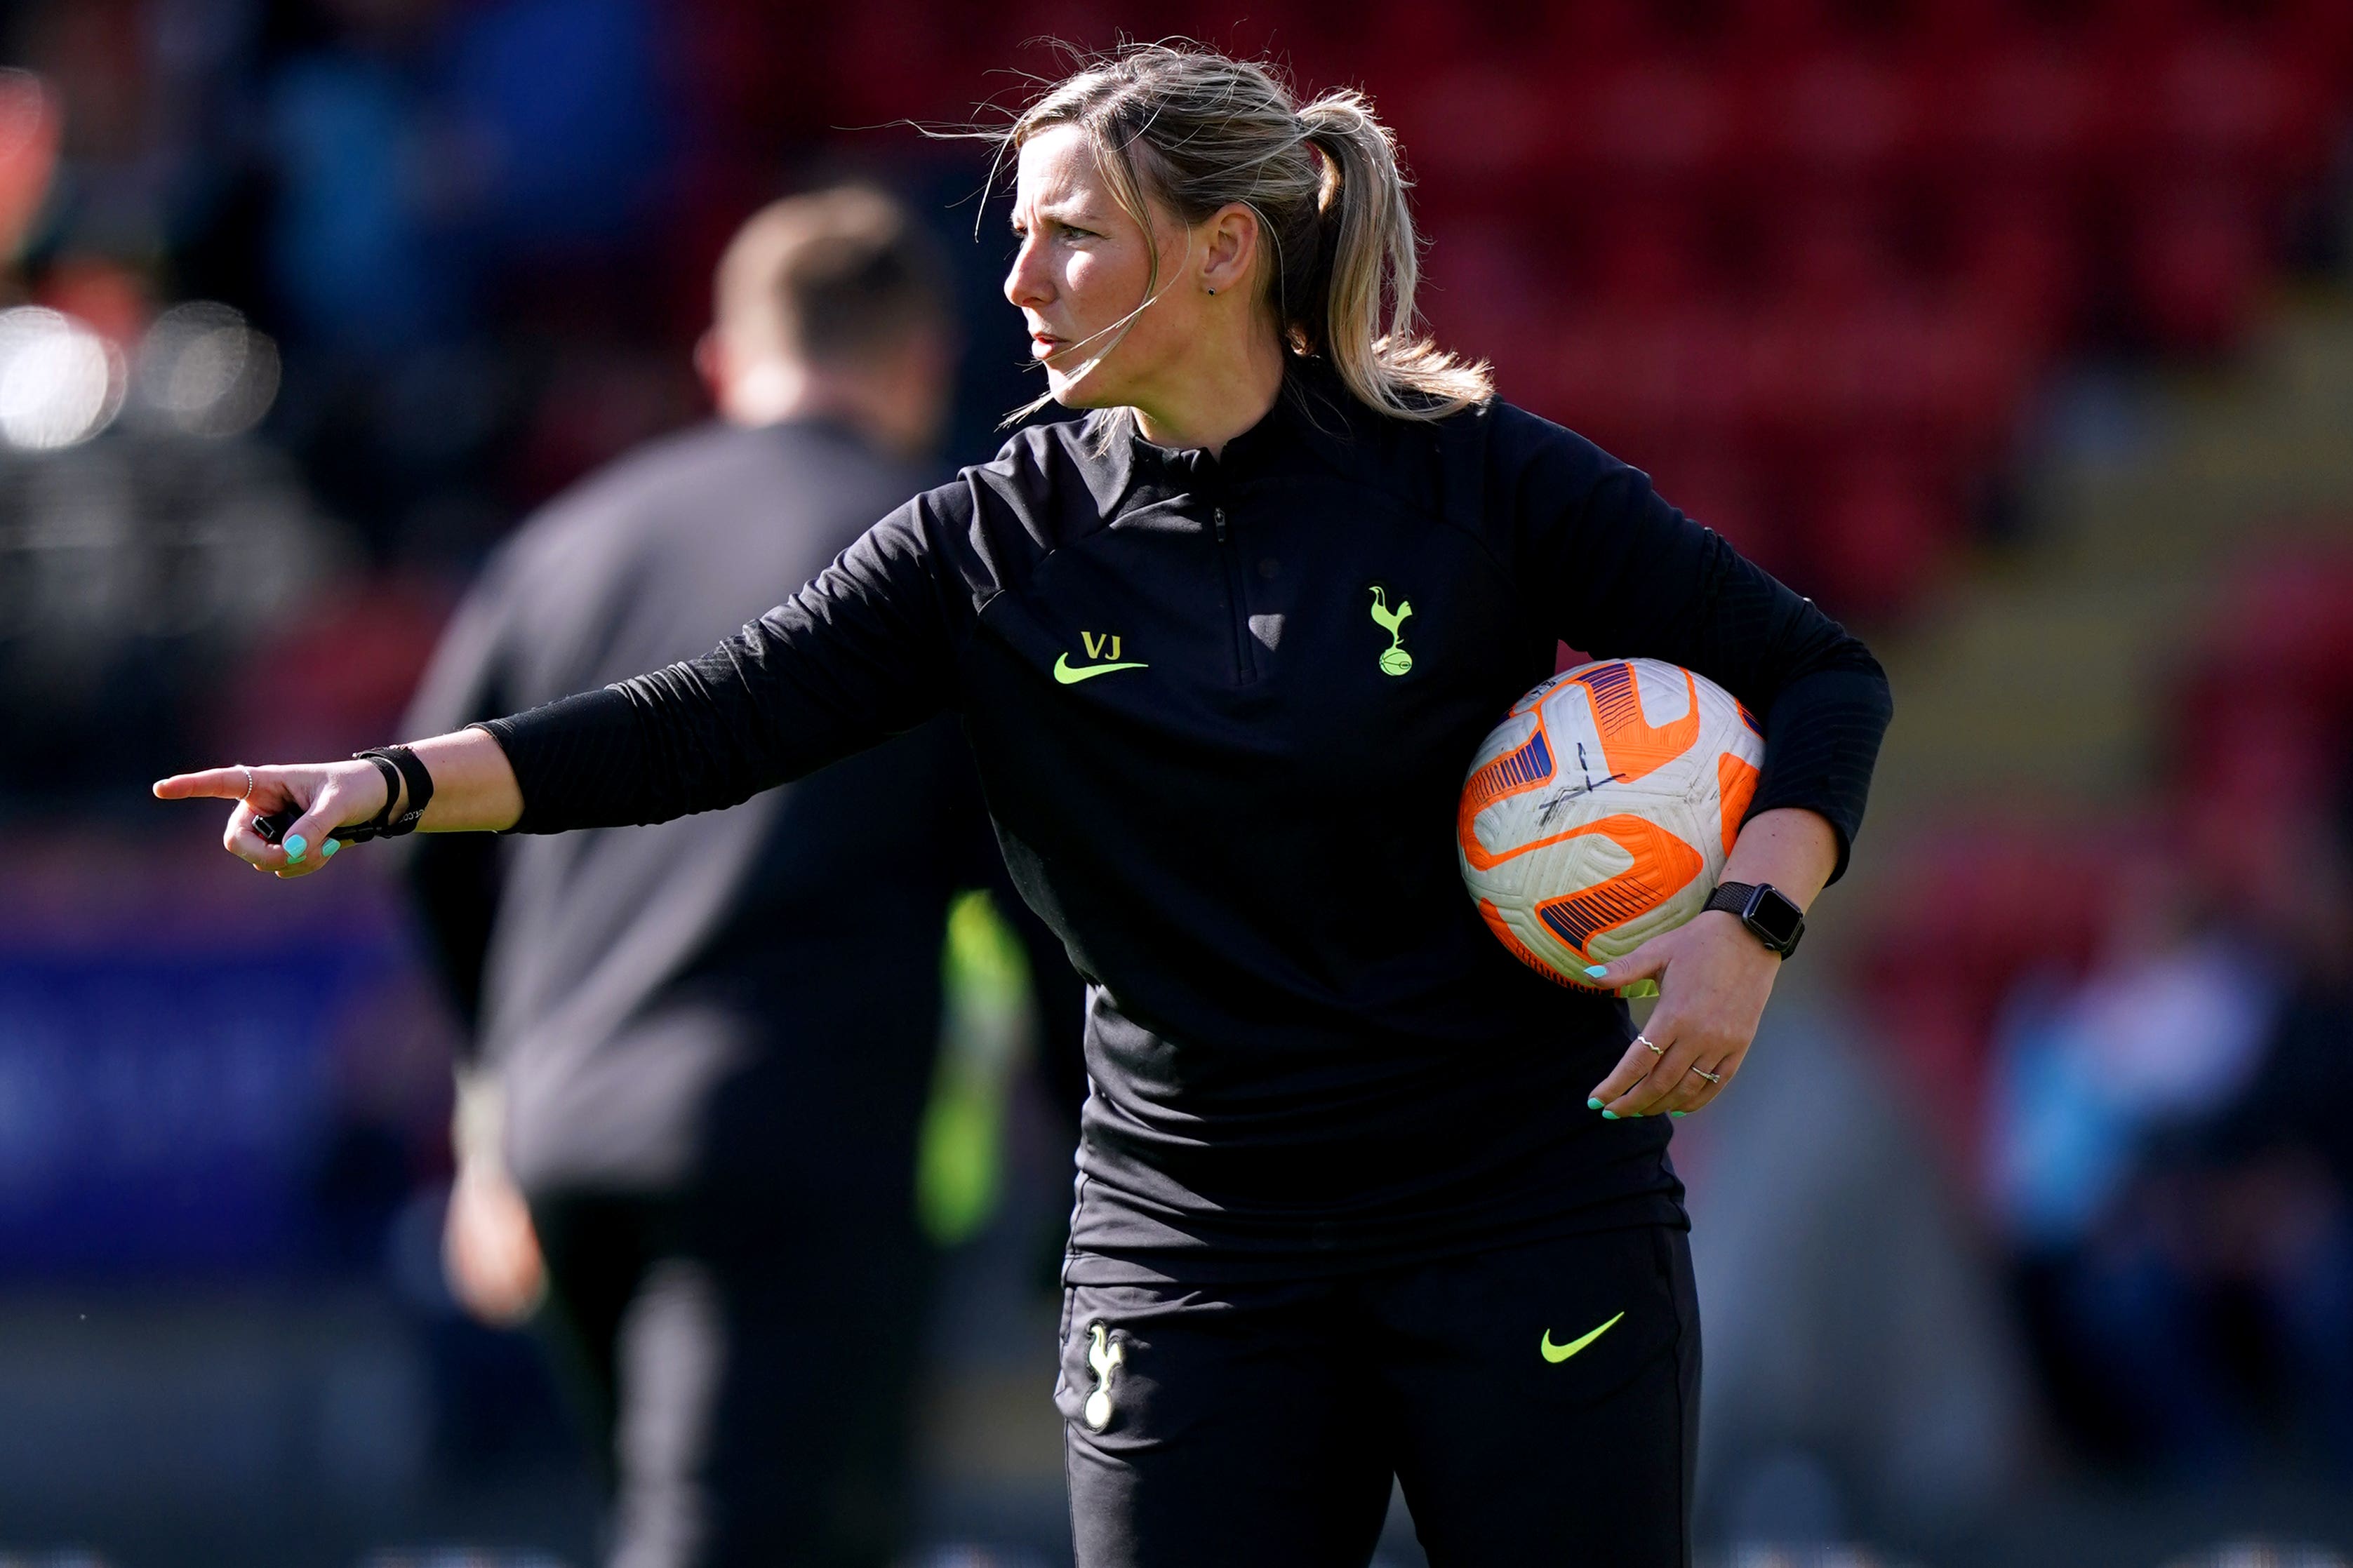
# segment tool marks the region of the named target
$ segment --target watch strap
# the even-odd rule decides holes
[[[1703,910],[1727,912],[1739,916],[1745,915],[1749,899],[1755,891],[1754,885],[1732,881],[1720,882]]]

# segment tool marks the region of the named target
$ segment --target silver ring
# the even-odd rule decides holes
[[[1707,1072],[1693,1065],[1688,1070],[1701,1077],[1712,1084],[1720,1085],[1723,1080],[1720,1074]]]
[[[1648,1047],[1653,1054],[1662,1058],[1664,1054],[1663,1048],[1649,1039],[1645,1034],[1638,1034],[1635,1037],[1635,1042]]]
[[[249,802],[249,797],[256,782],[251,768],[243,764],[237,764],[246,776],[246,786],[244,794],[240,796],[241,803]]]

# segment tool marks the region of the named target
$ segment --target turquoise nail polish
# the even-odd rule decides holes
[[[331,858],[339,851],[341,845],[340,840],[331,837],[324,842],[322,848],[322,853],[324,857]]]
[[[1609,1121],[1615,1121],[1620,1119],[1617,1113],[1611,1110],[1605,1110],[1600,1112],[1603,1119]]]
[[[1602,965],[1594,965],[1586,967],[1585,973],[1590,978],[1599,979],[1606,977],[1608,971],[1607,967]]]
[[[289,864],[298,863],[303,859],[308,848],[307,841],[300,835],[290,835],[282,841]]]
[[[1588,1109],[1598,1110],[1602,1109],[1604,1102],[1598,1098],[1588,1098],[1587,1103]]]
[[[1671,1117],[1680,1118],[1686,1116],[1688,1112],[1682,1110],[1673,1110],[1669,1113]]]

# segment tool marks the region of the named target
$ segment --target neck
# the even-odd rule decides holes
[[[1268,330],[1250,330],[1238,343],[1209,343],[1133,403],[1143,437],[1154,445],[1178,448],[1200,447],[1217,456],[1230,439],[1258,424],[1271,408],[1282,389],[1286,358],[1279,336]]]
[[[786,360],[766,360],[729,379],[718,394],[719,413],[730,423],[748,428],[797,420],[822,419],[844,426],[881,448],[905,458],[919,455],[924,444],[924,434],[908,410],[908,397],[874,376],[833,372]]]

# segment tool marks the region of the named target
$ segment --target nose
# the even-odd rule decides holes
[[[1003,291],[1009,303],[1019,309],[1033,308],[1045,302],[1050,292],[1043,267],[1039,263],[1037,240],[1031,237],[1021,239],[1004,282]]]

